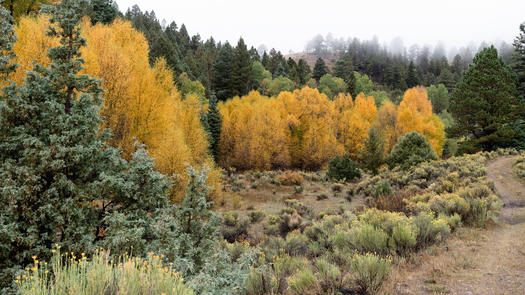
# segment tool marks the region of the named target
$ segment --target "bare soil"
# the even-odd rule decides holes
[[[460,228],[448,241],[446,247],[433,247],[414,256],[409,263],[399,263],[395,275],[384,289],[391,294],[507,294],[525,294],[525,183],[514,175],[512,164],[514,157],[503,157],[491,162],[486,165],[488,179],[492,180],[499,195],[504,204],[498,215],[488,221],[486,231],[472,228]]]

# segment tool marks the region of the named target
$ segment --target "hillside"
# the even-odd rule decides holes
[[[307,62],[311,69],[313,69],[318,58],[321,57],[325,62],[327,67],[331,70],[332,66],[334,66],[336,61],[339,57],[339,53],[334,51],[326,51],[324,52],[303,52],[295,53],[284,55],[285,59],[292,58],[297,62],[301,59],[303,59]]]

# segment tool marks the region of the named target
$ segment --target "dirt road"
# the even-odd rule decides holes
[[[488,179],[492,180],[501,199],[505,204],[495,221],[495,225],[485,230],[463,228],[457,233],[458,237],[449,241],[448,250],[435,255],[423,253],[418,257],[421,261],[420,265],[406,272],[404,280],[400,280],[395,294],[437,294],[441,293],[482,295],[499,294],[505,294],[512,295],[525,294],[525,182],[517,178],[513,172],[512,164],[514,156],[498,158],[486,165]],[[434,279],[436,284],[423,283],[428,279]]]

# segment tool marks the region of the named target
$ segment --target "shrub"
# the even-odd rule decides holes
[[[423,135],[415,131],[407,133],[399,138],[397,143],[393,148],[391,152],[386,158],[386,162],[389,166],[389,170],[398,166],[405,171],[411,167],[431,160],[438,160],[438,157],[430,144]]]
[[[333,158],[329,161],[328,177],[335,180],[339,181],[344,180],[346,181],[361,177],[361,173],[357,167],[356,163],[349,158],[348,154],[345,154],[341,157],[337,156]]]
[[[278,223],[280,219],[280,217],[270,214],[269,216],[268,214],[267,220],[267,224],[270,225],[274,225]]]
[[[317,201],[321,201],[322,200],[328,199],[328,196],[325,194],[320,194],[316,196]]]
[[[296,229],[303,229],[306,225],[303,221],[302,217],[299,214],[295,213],[291,214],[285,213],[284,212],[279,223],[279,231],[282,237],[286,236],[289,232],[290,232]]]
[[[223,221],[223,225],[219,231],[222,236],[226,240],[231,243],[235,242],[238,238],[242,236],[247,235],[249,227],[250,226],[247,220],[243,220],[239,219],[237,212],[228,212],[224,214]]]
[[[343,191],[344,186],[342,184],[336,183],[332,185],[332,191],[335,193],[339,193]]]
[[[15,281],[21,294],[86,294],[164,294],[173,294],[190,295],[194,293],[191,289],[185,286],[182,279],[174,269],[163,267],[161,257],[150,253],[146,259],[136,258],[124,255],[115,263],[109,261],[109,251],[97,250],[91,260],[87,260],[83,252],[77,261],[74,256],[62,256],[58,247],[51,259],[53,269],[48,269],[48,263],[40,263],[34,257],[34,267],[26,271]]]
[[[391,272],[391,264],[389,260],[384,259],[372,254],[368,253],[364,255],[357,254],[351,259],[350,266],[354,276],[355,282],[362,292],[369,294],[376,294],[385,280],[387,279]]]
[[[302,186],[294,186],[294,190],[296,194],[300,194],[304,191],[304,187]]]
[[[299,172],[293,171],[285,171],[277,176],[276,179],[277,182],[284,185],[297,185],[297,186],[301,185],[304,180],[304,178]]]
[[[266,215],[266,211],[256,210],[248,213],[248,217],[249,217],[251,222],[254,223],[256,223],[263,219]]]
[[[296,275],[292,276],[289,281],[290,288],[294,291],[295,294],[308,294],[315,285],[316,284],[316,280],[312,271],[309,267],[305,267],[299,271]]]

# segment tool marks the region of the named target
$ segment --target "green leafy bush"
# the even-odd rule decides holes
[[[392,169],[398,166],[407,171],[410,167],[432,160],[438,160],[438,157],[430,144],[423,135],[415,131],[407,133],[399,138],[397,143],[393,148],[390,154],[386,157],[386,162],[391,170]]]
[[[329,161],[328,177],[337,181],[346,180],[346,181],[361,177],[361,172],[357,167],[356,163],[349,158],[348,154],[345,154],[341,157],[337,156],[333,158]]]

